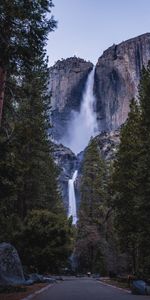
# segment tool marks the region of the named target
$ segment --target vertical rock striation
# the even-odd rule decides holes
[[[58,61],[54,66],[50,68],[49,87],[50,92],[52,96],[51,98],[52,112],[51,119],[52,117],[53,127],[52,131],[54,139],[60,140],[66,131],[66,130],[69,125],[69,121],[71,117],[71,110],[79,111],[83,91],[86,81],[87,77],[90,71],[93,67],[93,64],[82,59],[76,57],[72,57],[64,60]]]
[[[141,69],[145,64],[145,67],[150,59],[150,33],[148,33],[126,41],[118,45],[114,45],[106,50],[101,57],[100,57],[96,66],[95,83],[95,87],[94,87],[97,99],[97,113],[99,126],[100,130],[113,130],[117,129],[120,125],[124,123],[127,117],[129,110],[129,103],[131,99],[137,95]]]

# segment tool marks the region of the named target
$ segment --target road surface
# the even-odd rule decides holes
[[[145,296],[133,295],[129,292],[105,285],[99,281],[94,280],[96,279],[88,278],[69,278],[59,283],[53,285],[48,289],[42,293],[34,297],[33,300],[146,300],[150,299],[150,297],[149,296]]]

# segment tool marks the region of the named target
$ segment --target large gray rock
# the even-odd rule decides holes
[[[10,285],[16,285],[23,284],[25,281],[21,262],[18,254],[15,248],[11,245],[7,243],[1,243],[0,246],[0,284],[1,286]]]
[[[131,290],[132,290],[132,294],[139,295],[146,295],[146,282],[142,280],[133,280]]]
[[[114,45],[106,50],[101,57],[100,57],[96,66],[95,80],[95,84],[94,89],[96,94],[97,100],[97,112],[99,127],[100,130],[113,130],[117,129],[120,125],[124,123],[127,117],[129,110],[129,101],[137,95],[140,76],[141,70],[143,66],[147,66],[148,62],[150,59],[150,33],[148,33],[126,41],[125,41],[118,45]]]
[[[54,139],[60,140],[66,131],[68,127],[71,116],[71,111],[73,110],[78,111],[80,107],[80,103],[82,98],[82,95],[88,74],[93,67],[93,64],[84,60],[80,58],[74,57],[66,59],[57,61],[57,62],[54,66],[50,68],[49,74],[49,88],[51,96],[52,113],[51,118],[52,118],[53,126],[52,131]]]

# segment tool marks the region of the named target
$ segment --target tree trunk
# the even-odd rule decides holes
[[[2,115],[3,111],[4,95],[5,91],[6,75],[6,70],[4,70],[1,66],[0,69],[0,125],[1,127]]]

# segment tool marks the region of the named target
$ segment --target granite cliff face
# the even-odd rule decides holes
[[[69,126],[69,122],[71,117],[71,111],[73,110],[78,111],[80,106],[83,91],[86,81],[88,74],[93,67],[93,64],[82,59],[76,57],[72,57],[65,60],[58,61],[54,66],[50,68],[49,87],[50,92],[52,96],[51,100],[52,110],[52,115],[51,115],[53,126],[52,133],[55,140],[60,140],[66,131],[67,127]]]
[[[145,67],[150,59],[150,33],[147,33],[132,39],[125,41],[118,45],[114,45],[106,50],[98,60],[95,71],[94,91],[96,96],[97,103],[96,108],[99,131],[109,131],[117,129],[120,125],[124,123],[127,117],[129,110],[129,103],[131,99],[137,95],[141,69],[145,64]],[[51,101],[52,105],[52,117],[53,127],[52,131],[54,139],[58,141],[62,138],[69,125],[72,110],[79,111],[86,80],[89,73],[93,67],[93,64],[77,57],[74,57],[59,61],[52,67],[50,69],[49,88],[52,95]]]
[[[99,126],[99,130],[113,130],[117,128],[124,123],[127,117],[129,110],[129,101],[137,95],[141,69],[142,69],[143,65],[147,66],[147,64],[150,59],[150,33],[148,33],[126,41],[118,45],[114,45],[105,51],[101,57],[100,57],[96,66],[95,80],[95,84],[94,89],[96,94],[97,100],[97,114]]]
[[[119,143],[119,133],[112,132],[121,126],[126,120],[129,110],[129,100],[137,95],[141,69],[145,64],[145,67],[150,59],[150,33],[148,33],[126,41],[118,45],[114,45],[105,51],[98,61],[96,65],[94,81],[94,92],[96,96],[96,109],[99,133],[103,133],[97,139],[100,150],[107,161],[111,160],[115,154],[116,145],[114,139]],[[93,64],[77,57],[59,61],[50,69],[50,73],[49,88],[52,95],[52,114],[51,116],[53,124],[52,133],[55,140],[59,142],[66,132],[70,124],[72,110],[79,111],[83,93],[87,78],[89,73],[93,68]],[[61,145],[55,145],[54,157],[60,169],[60,174],[59,181],[66,208],[68,203],[68,180],[71,178],[76,165],[82,163],[82,157],[77,157],[67,148]],[[76,186],[77,199],[80,199],[80,166]]]

